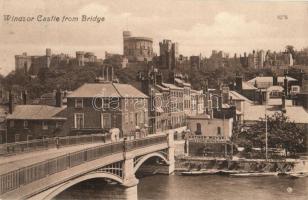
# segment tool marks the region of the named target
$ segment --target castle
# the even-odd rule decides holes
[[[42,67],[43,68],[49,68],[53,67],[66,65],[71,64],[78,66],[84,66],[88,64],[100,63],[103,60],[97,58],[94,53],[90,52],[78,51],[76,52],[76,56],[75,58],[63,53],[59,54],[52,54],[51,48],[47,48],[46,51],[45,55],[29,55],[25,52],[21,55],[15,55],[15,71],[21,72],[29,74],[36,75]]]

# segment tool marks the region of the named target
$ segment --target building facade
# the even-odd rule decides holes
[[[107,132],[112,128],[119,128],[123,136],[129,135],[136,130],[136,126],[143,127],[148,123],[148,96],[147,96],[130,85],[126,84],[120,84],[107,82],[105,83],[101,83],[85,84],[76,90],[67,97],[67,103],[68,121],[71,132],[76,132],[81,134],[90,133]]]

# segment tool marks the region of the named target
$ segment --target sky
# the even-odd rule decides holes
[[[232,54],[237,53],[250,52],[254,49],[281,51],[289,44],[299,50],[308,46],[308,2],[300,1],[219,1],[191,0],[94,0],[18,0],[0,0],[0,73],[5,75],[14,69],[15,65],[14,56],[26,52],[30,55],[43,55],[46,48],[51,48],[53,53],[65,53],[75,56],[75,52],[80,50],[87,51],[93,51],[98,57],[103,58],[106,52],[123,54],[122,35],[122,30],[130,30],[134,36],[144,36],[153,38],[154,42],[153,46],[156,53],[159,54],[159,40],[168,39],[179,43],[179,52],[185,56],[201,54],[208,57],[214,48]],[[54,22],[5,22],[3,15],[34,17],[38,15],[49,16],[70,17],[83,15],[104,17],[105,21],[101,23],[89,22],[69,22],[64,23]]]

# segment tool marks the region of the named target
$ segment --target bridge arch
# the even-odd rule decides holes
[[[81,182],[92,179],[97,178],[107,178],[116,181],[121,184],[123,184],[123,180],[119,177],[115,175],[109,173],[103,172],[92,172],[94,173],[89,173],[71,180],[67,182],[61,184],[54,188],[51,188],[51,189],[44,192],[42,193],[45,193],[44,197],[39,198],[39,199],[46,200],[51,200],[62,192],[71,187]],[[37,199],[36,197],[35,199]]]
[[[158,157],[162,159],[166,164],[170,164],[169,163],[168,159],[161,153],[155,152],[153,153],[151,153],[144,156],[140,158],[136,164],[135,163],[134,169],[134,173],[138,172],[137,171],[141,166],[144,162],[150,158],[154,157]]]

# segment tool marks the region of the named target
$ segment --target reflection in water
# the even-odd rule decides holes
[[[257,199],[268,200],[302,200],[307,199],[308,193],[308,178],[295,179],[291,179],[279,177],[266,177],[234,178],[222,176],[199,176],[195,177],[171,175],[172,176],[160,175],[157,175],[141,178],[138,187],[138,196],[140,200],[147,199],[170,199],[183,200],[187,199],[194,200],[204,199],[209,200],[253,200]],[[66,191],[60,194],[56,199],[123,199],[124,189],[118,185],[108,185],[100,179],[96,179],[75,185]]]

